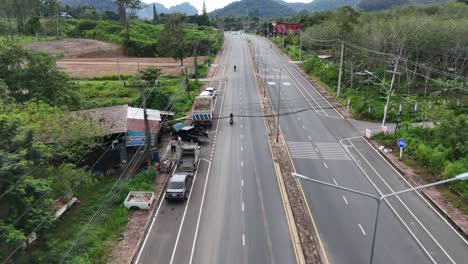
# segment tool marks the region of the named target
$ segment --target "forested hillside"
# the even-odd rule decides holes
[[[292,9],[288,7],[281,3],[276,2],[272,0],[242,0],[244,1],[234,2],[221,9],[218,9],[208,14],[212,17],[221,16],[219,17],[228,16],[246,16],[246,15],[263,18],[272,17],[290,16],[295,14],[297,12]]]
[[[61,4],[65,5],[76,6],[91,6],[95,7],[98,11],[102,12],[107,11],[111,11],[116,12],[117,10],[117,6],[114,2],[113,0],[61,0]]]

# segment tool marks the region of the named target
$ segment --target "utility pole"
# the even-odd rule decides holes
[[[266,88],[267,84],[266,81],[267,65],[268,51],[268,47],[264,50],[266,51],[264,63],[264,98],[266,95]]]
[[[279,91],[278,98],[277,115],[277,119],[276,138],[276,142],[280,141],[279,140],[279,130],[280,114],[280,110],[281,92],[281,82],[282,68],[280,68],[280,73],[278,83]]]
[[[299,62],[301,65],[302,59],[302,29],[300,32],[300,43],[299,58]]]
[[[282,24],[282,28],[283,38],[283,50],[285,47],[285,33],[284,35],[285,31],[284,33],[285,29],[285,28],[284,24]]]
[[[344,50],[344,42],[345,41],[341,40],[341,47],[340,62],[339,75],[337,91],[337,98],[339,98],[341,90],[342,74],[343,68]]]
[[[151,136],[149,127],[148,114],[147,116],[146,101],[145,88],[146,84],[132,85],[127,85],[124,81],[124,87],[137,88],[141,89],[140,90],[142,101],[144,119],[145,135],[145,148],[144,150],[147,161],[148,167],[149,169],[151,166],[151,160],[149,155],[151,147]]]
[[[389,104],[391,97],[393,87],[395,80],[395,78],[397,71],[400,59],[400,57],[402,53],[402,49],[401,47],[399,54],[399,55],[396,59],[395,65],[392,73],[392,77],[390,86],[388,92],[386,103],[384,107],[384,114],[382,123],[382,127],[384,127],[386,122],[387,112],[389,105]]]
[[[267,21],[267,34],[266,37],[268,41],[269,33],[269,21]]]
[[[195,76],[197,83],[198,81],[198,57],[197,50],[199,42],[198,39],[195,45],[193,53],[194,55],[194,64]]]

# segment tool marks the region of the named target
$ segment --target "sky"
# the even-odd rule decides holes
[[[203,0],[142,0],[143,2],[148,3],[159,3],[163,4],[166,8],[185,2],[189,2],[190,4],[196,8],[201,12],[203,4]],[[210,12],[216,9],[222,8],[227,5],[231,3],[237,1],[235,0],[205,0],[206,4],[207,12]],[[286,0],[286,2],[303,2],[307,3],[313,1],[311,0]]]

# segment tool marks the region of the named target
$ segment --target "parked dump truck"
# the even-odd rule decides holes
[[[211,127],[212,125],[212,121],[214,108],[213,97],[211,96],[197,96],[195,99],[192,111],[192,116],[193,126],[198,127]]]
[[[177,155],[176,175],[179,172],[193,172],[197,169],[200,153],[200,148],[197,143],[184,143],[180,145],[179,146],[176,153]]]
[[[126,198],[124,202],[124,206],[129,209],[137,208],[145,210],[149,210],[150,209],[154,199],[154,192],[136,191],[130,191]]]

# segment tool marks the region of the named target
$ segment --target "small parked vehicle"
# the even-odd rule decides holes
[[[194,142],[196,143],[205,142],[209,141],[208,134],[192,126],[188,126],[181,128],[177,133],[180,138],[184,141],[189,142]]]
[[[165,198],[167,201],[176,200],[187,200],[189,196],[192,186],[193,181],[193,177],[191,173],[185,173],[183,174],[174,174],[171,178],[168,184],[168,186],[166,190]]]
[[[211,95],[209,96],[216,97],[216,89],[212,87],[207,87],[205,90],[205,92],[207,92]]]

